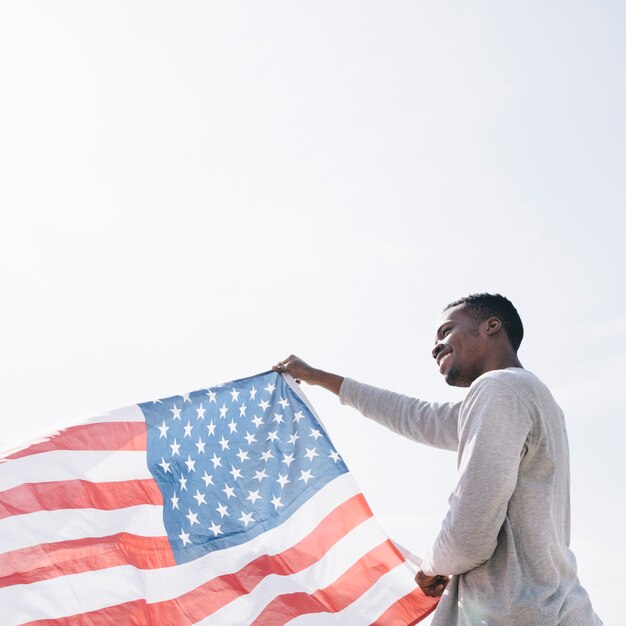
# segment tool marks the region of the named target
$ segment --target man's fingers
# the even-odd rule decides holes
[[[432,597],[437,597],[441,595],[445,589],[450,579],[444,578],[439,578],[429,586],[431,593],[427,595],[429,595]]]
[[[435,586],[431,586],[424,589],[423,590],[425,594],[426,595],[430,597],[436,597],[441,596],[446,586],[439,584]]]
[[[430,597],[437,597],[442,595],[449,581],[449,578],[445,576],[427,576],[421,571],[416,574],[415,580],[425,594]]]
[[[293,374],[300,373],[298,370],[301,369],[301,365],[307,366],[299,358],[292,354],[288,357],[280,361],[275,365],[272,368],[273,371],[284,372]]]
[[[282,360],[284,361],[280,361],[275,365],[272,368],[273,371],[284,371],[286,367],[287,361],[288,360]]]

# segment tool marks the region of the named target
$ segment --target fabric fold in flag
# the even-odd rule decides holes
[[[277,373],[269,372],[206,389],[135,405],[65,428],[37,441],[0,453],[0,602],[3,624],[209,624],[216,625],[347,624],[416,624],[434,610],[437,600],[425,596],[413,583],[414,569],[382,531],[343,461],[303,393],[293,381]]]

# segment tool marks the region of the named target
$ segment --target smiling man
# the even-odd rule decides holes
[[[273,367],[309,384],[320,385],[339,395],[339,400],[402,435],[425,444],[457,452],[457,482],[450,497],[448,512],[415,580],[428,596],[442,595],[432,626],[594,626],[602,623],[593,611],[588,595],[578,581],[575,556],[570,549],[569,451],[563,414],[547,387],[534,375],[523,368],[516,354],[523,337],[523,324],[512,302],[498,294],[474,294],[447,305],[437,324],[435,346],[432,353],[448,385],[470,388],[463,402],[454,403],[431,403],[374,387],[312,367],[293,355]]]

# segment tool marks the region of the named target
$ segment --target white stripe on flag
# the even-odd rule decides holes
[[[331,584],[365,554],[384,542],[386,538],[375,520],[371,518],[351,531],[341,539],[318,561],[306,569],[289,576],[268,575],[250,593],[238,598],[214,614],[203,620],[198,624],[216,626],[231,626],[235,624],[250,624],[275,597],[285,594],[304,592],[312,593]]]
[[[390,606],[395,602],[416,589],[416,585],[406,563],[402,563],[379,578],[372,587],[346,608],[336,613],[313,613],[303,614],[287,622],[290,626],[324,626],[331,624],[358,626],[364,626],[371,623],[377,617],[382,614],[386,607]]]
[[[105,537],[119,533],[128,533],[141,536],[158,537],[167,535],[163,522],[163,507],[158,505],[138,505],[121,509],[108,510],[84,509],[41,511],[23,515],[18,515],[0,520],[0,552],[6,552],[32,546],[34,537],[37,544],[80,539],[87,537]]]
[[[0,464],[0,492],[25,483],[35,483],[81,479],[93,482],[110,482],[152,478],[147,466],[145,451],[100,451],[55,450],[10,460]]]

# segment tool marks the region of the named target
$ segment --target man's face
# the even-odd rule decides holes
[[[469,387],[473,381],[484,372],[486,346],[480,323],[470,314],[464,311],[464,305],[459,305],[444,312],[437,323],[436,342],[431,355],[436,359],[441,374],[445,377],[446,383],[452,386]]]

